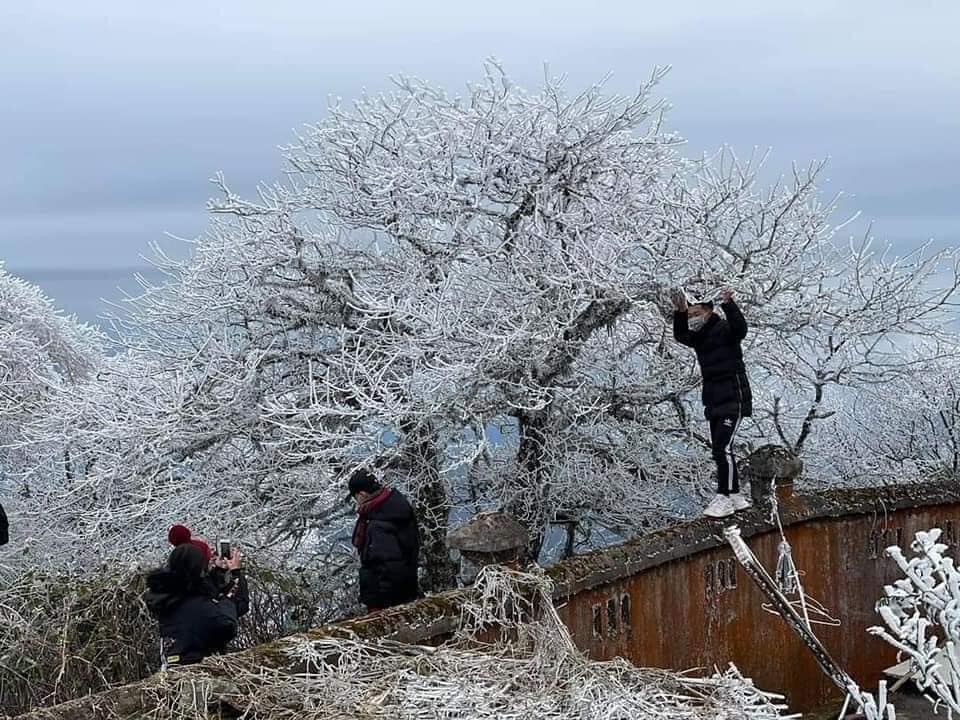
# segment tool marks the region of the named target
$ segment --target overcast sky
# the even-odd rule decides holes
[[[960,1],[855,0],[644,2],[494,0],[472,3],[431,0],[321,2],[314,0],[165,0],[159,3],[124,0],[21,0],[0,6],[0,256],[11,270],[46,267],[122,267],[139,265],[150,241],[163,241],[165,232],[191,237],[202,231],[210,177],[219,169],[241,191],[280,174],[277,146],[291,140],[294,128],[323,117],[329,96],[349,97],[386,88],[388,75],[404,71],[456,90],[480,76],[482,59],[495,55],[518,84],[536,85],[547,61],[553,73],[567,72],[573,91],[612,72],[611,90],[632,91],[656,63],[674,66],[660,91],[673,106],[670,124],[689,140],[691,154],[726,143],[743,153],[756,146],[773,148],[772,165],[788,170],[791,162],[830,156],[829,189],[848,192],[848,206],[875,220],[875,232],[906,248],[928,238],[960,246]]]

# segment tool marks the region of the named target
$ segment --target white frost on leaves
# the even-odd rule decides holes
[[[939,541],[943,530],[935,528],[925,532],[917,532],[911,546],[914,555],[910,558],[897,546],[889,547],[886,552],[896,563],[905,577],[885,587],[883,600],[877,606],[885,626],[870,627],[870,632],[884,639],[898,650],[898,657],[910,660],[917,686],[936,702],[947,707],[949,716],[960,712],[960,657],[957,644],[960,639],[960,575],[951,556],[946,554],[948,547]]]

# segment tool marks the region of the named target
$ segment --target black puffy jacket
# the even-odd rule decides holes
[[[360,557],[359,590],[360,601],[369,608],[386,608],[415,600],[419,595],[418,579],[419,533],[415,513],[406,498],[397,490],[391,489],[389,497],[380,505],[369,512],[362,547],[358,548]]]
[[[245,610],[248,605],[246,581],[240,577],[235,593],[236,600],[219,594],[224,589],[208,578],[199,588],[186,592],[180,585],[177,577],[164,568],[149,573],[147,580],[148,589],[143,598],[151,612],[159,619],[163,655],[167,665],[182,665],[196,663],[210,655],[223,652],[228,644],[236,636],[239,616],[238,605]]]
[[[9,527],[8,520],[2,505],[0,505],[0,546],[7,544],[9,540]]]
[[[722,305],[726,320],[713,313],[703,327],[695,332],[689,330],[686,312],[674,312],[674,336],[677,341],[694,349],[702,375],[702,400],[707,418],[730,416],[746,417],[752,415],[752,395],[745,367],[740,343],[747,335],[747,325],[742,313],[732,300]]]

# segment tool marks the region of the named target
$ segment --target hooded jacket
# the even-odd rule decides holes
[[[360,557],[359,589],[360,601],[369,608],[386,608],[415,600],[419,595],[418,582],[419,532],[414,511],[405,497],[398,490],[390,489],[388,498],[365,514],[366,527],[362,534],[362,541],[358,549]],[[359,518],[358,525],[365,519]]]
[[[695,350],[702,375],[702,399],[707,419],[729,416],[746,417],[752,415],[752,394],[745,367],[740,343],[747,336],[747,324],[738,306],[732,300],[721,304],[726,320],[713,313],[700,330],[690,331],[686,312],[674,312],[674,336],[677,341]]]
[[[198,662],[211,654],[221,653],[236,635],[238,626],[238,604],[245,611],[248,603],[245,579],[240,578],[236,591],[237,600],[219,594],[223,589],[207,577],[197,588],[185,589],[178,577],[164,567],[150,573],[147,578],[147,591],[143,598],[150,610],[159,620],[163,654],[166,665],[190,664]]]

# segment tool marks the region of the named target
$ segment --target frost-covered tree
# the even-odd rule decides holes
[[[951,342],[925,353],[923,362],[917,366],[917,371],[888,388],[884,397],[885,403],[876,403],[880,410],[879,424],[884,426],[873,429],[885,445],[883,455],[899,467],[909,464],[916,468],[916,474],[922,477],[939,477],[953,479],[960,477],[960,338],[954,338]]]
[[[601,83],[573,96],[551,78],[535,93],[517,87],[492,63],[480,82],[454,97],[418,80],[399,78],[392,93],[334,107],[284,152],[289,178],[248,200],[235,195],[221,178],[210,227],[186,263],[165,262],[172,281],[137,300],[121,330],[129,349],[106,368],[99,380],[62,399],[67,406],[53,425],[35,427],[37,438],[75,430],[72,452],[85,462],[84,503],[66,502],[79,523],[106,538],[191,516],[262,545],[325,558],[346,525],[343,480],[356,465],[373,465],[415,497],[424,521],[427,587],[441,587],[453,578],[443,543],[450,510],[497,504],[517,513],[534,531],[531,555],[539,552],[548,523],[558,518],[627,534],[672,516],[699,491],[708,459],[693,358],[670,338],[668,295],[680,285],[702,294],[733,285],[752,327],[746,351],[759,396],[753,440],[778,439],[807,455],[811,435],[844,399],[836,390],[885,382],[907,370],[896,344],[918,336],[935,340],[956,285],[956,261],[948,254],[902,261],[835,242],[834,202],[819,195],[820,165],[812,165],[767,188],[759,181],[764,159],[742,162],[730,153],[685,160],[652,95],[660,70],[632,98],[607,95]],[[930,278],[950,277],[945,290],[930,290]]]
[[[888,259],[885,252],[871,255],[868,241],[844,257],[833,258],[837,265],[822,270],[817,293],[798,298],[797,306],[787,307],[783,323],[775,323],[771,329],[773,352],[765,352],[758,363],[766,379],[767,403],[757,420],[771,425],[767,432],[796,453],[802,455],[817,423],[845,408],[850,411],[845,423],[873,422],[876,432],[890,436],[877,421],[876,395],[887,396],[883,403],[895,415],[909,414],[918,389],[914,382],[934,361],[953,355],[941,345],[951,337],[946,323],[953,317],[958,284],[956,253],[929,254],[926,246],[904,257]],[[819,450],[829,457],[832,449],[821,442]],[[884,412],[884,425],[891,418]],[[907,384],[911,390],[901,395]]]
[[[7,272],[0,262],[0,498],[8,508],[16,508],[39,492],[44,492],[62,482],[73,471],[65,437],[52,437],[40,446],[24,438],[23,429],[38,419],[56,411],[56,399],[60,390],[93,377],[102,360],[102,339],[96,331],[57,311],[52,301],[38,288]],[[18,527],[14,531],[22,537],[26,528]]]
[[[833,404],[836,410],[812,439],[807,452],[818,463],[816,471],[828,481],[857,485],[885,484],[893,480],[915,482],[957,478],[960,467],[960,389],[957,385],[957,336],[947,336],[934,342],[913,338],[914,343],[904,348],[898,360],[900,370],[883,381],[870,383],[854,388],[837,388],[841,399]]]

